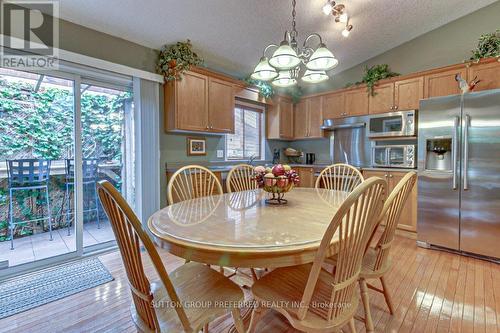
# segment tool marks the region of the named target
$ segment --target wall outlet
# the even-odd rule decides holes
[[[217,158],[223,158],[224,156],[224,151],[222,150],[217,150]]]

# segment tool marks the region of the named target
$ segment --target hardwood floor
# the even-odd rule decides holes
[[[370,291],[372,315],[376,332],[482,332],[486,333],[500,332],[500,265],[488,262],[444,252],[417,248],[414,240],[397,236],[393,250],[393,268],[386,278],[393,297],[395,313],[392,317],[386,307],[383,296],[379,293]],[[99,257],[116,279],[112,282],[14,316],[0,320],[0,332],[136,332],[129,314],[130,292],[118,251]],[[268,311],[257,328],[257,332],[295,332],[280,315]],[[230,318],[222,318],[210,324],[210,333],[228,332],[232,322]],[[164,262],[170,270],[182,264],[183,260],[161,251]],[[251,284],[251,279],[244,276],[237,276],[238,283]],[[357,332],[364,332],[364,325],[360,322],[356,322]],[[153,275],[152,268],[146,258],[147,271]],[[363,315],[361,306],[357,314]],[[376,286],[379,281],[372,281]]]

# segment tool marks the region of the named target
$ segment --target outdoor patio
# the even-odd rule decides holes
[[[10,250],[10,240],[0,242],[0,261],[9,260],[9,267],[42,259],[64,254],[75,251],[76,239],[73,231],[69,237],[66,228],[53,230],[53,240],[50,241],[49,232],[35,233],[37,234],[14,239],[14,250]],[[94,221],[85,222],[83,228],[83,248],[115,239],[113,233],[109,220],[101,218],[100,223],[100,228],[97,228],[97,223]]]

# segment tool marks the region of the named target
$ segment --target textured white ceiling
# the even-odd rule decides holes
[[[61,18],[159,50],[162,45],[189,38],[198,52],[205,57],[208,63],[229,73],[243,76],[251,72],[266,45],[270,43],[279,43],[283,37],[283,30],[290,28],[291,0],[104,0],[61,0]],[[342,25],[334,22],[331,16],[325,16],[321,10],[325,0],[297,0],[297,28],[299,32],[299,44],[310,32],[319,32],[340,62],[334,73],[340,72],[394,47],[496,1],[496,0],[355,0],[336,1],[346,5],[354,28],[348,39],[341,36]]]

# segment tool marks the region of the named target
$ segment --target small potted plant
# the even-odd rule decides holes
[[[260,188],[271,194],[270,198],[266,199],[266,203],[271,204],[277,204],[279,205],[288,203],[284,197],[285,193],[289,192],[292,188],[300,182],[299,176],[295,170],[294,170],[288,165],[277,164],[272,167],[257,166],[254,170],[256,175],[255,178]]]

